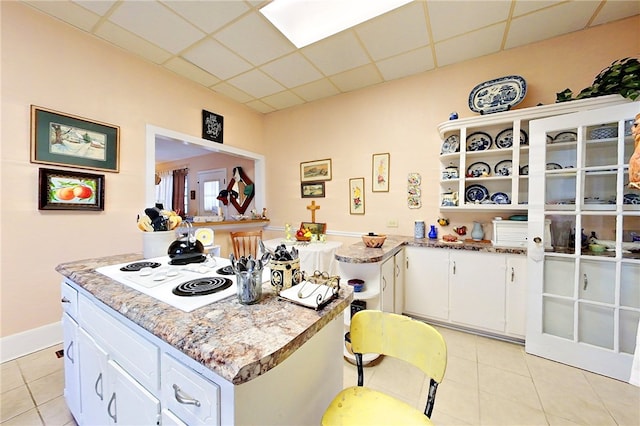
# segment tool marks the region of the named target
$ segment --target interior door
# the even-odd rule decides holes
[[[637,271],[640,267],[639,244],[631,242],[626,231],[640,227],[640,206],[628,201],[640,197],[640,191],[628,188],[629,174],[627,164],[633,150],[633,139],[626,124],[640,111],[640,102],[626,104],[532,121],[529,126],[531,139],[528,258],[529,283],[528,314],[526,342],[526,352],[625,381],[629,380],[632,361],[632,346],[640,319],[640,303],[632,299],[640,293]],[[545,241],[544,223],[551,220],[551,242]],[[602,249],[596,250],[589,243],[597,242]]]
[[[221,207],[221,202],[217,198],[221,190],[226,187],[226,169],[223,168],[198,172],[198,215],[203,216],[217,215],[219,210]]]

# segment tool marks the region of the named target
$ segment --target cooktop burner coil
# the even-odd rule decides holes
[[[231,265],[226,265],[228,266],[225,266],[216,270],[216,273],[220,275],[234,275],[234,273],[233,269]]]
[[[161,264],[157,262],[141,261],[143,262],[137,262],[129,264],[126,265],[120,268],[121,271],[130,272],[135,272],[139,271],[143,268],[147,267],[154,268],[161,266]]]
[[[212,294],[227,289],[232,285],[232,281],[230,279],[222,277],[208,277],[204,278],[200,278],[188,281],[180,284],[172,290],[173,294],[180,296],[196,296]]]

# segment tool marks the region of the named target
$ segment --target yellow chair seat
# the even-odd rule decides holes
[[[364,387],[354,386],[345,389],[338,394],[327,409],[322,419],[322,425],[365,425],[369,426],[380,425],[433,425],[430,419],[421,412],[408,404],[383,393]]]

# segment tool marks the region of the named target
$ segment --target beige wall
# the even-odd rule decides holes
[[[265,203],[274,227],[309,219],[308,199],[300,199],[299,162],[327,158],[333,160],[333,180],[327,184],[327,198],[316,200],[321,206],[316,219],[328,223],[329,231],[413,233],[413,220],[434,221],[438,215],[438,155],[441,143],[435,128],[452,110],[468,117],[467,97],[473,86],[485,80],[509,74],[521,74],[530,85],[527,97],[520,107],[554,102],[555,93],[571,86],[576,92],[590,84],[594,76],[613,60],[639,53],[637,30],[640,24],[638,17],[382,85],[264,116],[260,115],[181,78],[149,64],[15,2],[2,2],[2,73],[1,214],[0,336],[8,336],[60,320],[58,275],[54,266],[65,261],[141,250],[141,233],[135,228],[135,218],[144,208],[145,124],[151,124],[198,137],[202,108],[225,116],[225,143],[266,156],[267,195]],[[121,126],[120,173],[106,173],[105,212],[37,211],[37,165],[29,163],[29,106],[33,104]],[[389,193],[370,193],[371,153],[391,152],[391,187]],[[366,216],[352,216],[348,214],[347,179],[362,176],[367,180]],[[419,172],[424,176],[422,210],[408,210],[405,198],[405,180],[408,172]],[[453,222],[471,222],[473,214],[449,215]],[[399,219],[400,227],[392,230],[385,226],[389,218]]]
[[[305,207],[311,200],[299,198],[299,162],[331,158],[334,178],[326,184],[326,198],[315,199],[322,208],[316,212],[317,221],[327,223],[328,231],[374,232],[413,235],[414,221],[421,220],[434,225],[439,215],[439,155],[441,144],[436,125],[448,119],[450,112],[457,111],[461,117],[479,116],[469,110],[467,103],[471,88],[484,81],[507,75],[521,75],[527,82],[527,96],[516,108],[555,103],[556,93],[568,87],[576,93],[593,82],[594,77],[614,60],[637,55],[640,50],[640,16],[450,66],[356,92],[341,95],[267,115],[265,119],[267,153],[267,175],[270,182],[278,182],[266,188],[272,226],[311,220]],[[374,194],[371,189],[372,154],[390,152],[390,192]],[[349,215],[348,180],[354,177],[365,177],[365,216]],[[438,229],[440,233],[450,233],[453,226],[465,224],[469,227],[476,218],[485,223],[485,235],[491,236],[491,213],[447,213],[452,225]],[[422,209],[408,209],[406,199],[406,180],[408,172],[419,172],[422,177]],[[389,229],[386,225],[390,219],[398,219],[399,227]],[[276,208],[285,204],[287,209]]]
[[[225,144],[263,154],[263,120],[262,115],[137,58],[16,2],[2,1],[2,66],[1,223],[1,336],[7,336],[58,321],[61,315],[59,288],[60,276],[53,268],[62,262],[121,253],[142,252],[142,236],[135,226],[136,215],[145,209],[145,125],[150,124],[198,137],[201,129],[201,109],[212,111],[225,116]],[[38,168],[47,166],[31,164],[29,150],[30,132],[29,109],[32,104],[117,125],[121,130],[120,173],[105,173],[105,210],[101,212],[41,211],[37,209]]]

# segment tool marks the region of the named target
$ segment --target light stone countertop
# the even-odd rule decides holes
[[[252,305],[241,305],[235,297],[230,297],[187,313],[121,284],[95,271],[99,267],[142,260],[142,254],[136,253],[89,259],[61,264],[55,269],[112,309],[208,368],[235,385],[250,381],[281,363],[333,319],[343,312],[353,299],[352,287],[340,282],[339,297],[318,311],[278,299],[269,283],[263,284],[263,297],[259,303]]]
[[[343,246],[336,251],[335,257],[339,262],[348,263],[373,263],[380,262],[394,255],[405,246],[424,247],[438,248],[456,250],[464,250],[491,253],[527,255],[527,248],[501,247],[491,245],[493,244],[472,242],[454,243],[448,243],[437,240],[426,239],[417,239],[411,236],[391,235],[387,235],[385,242],[381,248],[367,248],[362,241],[347,246]]]

